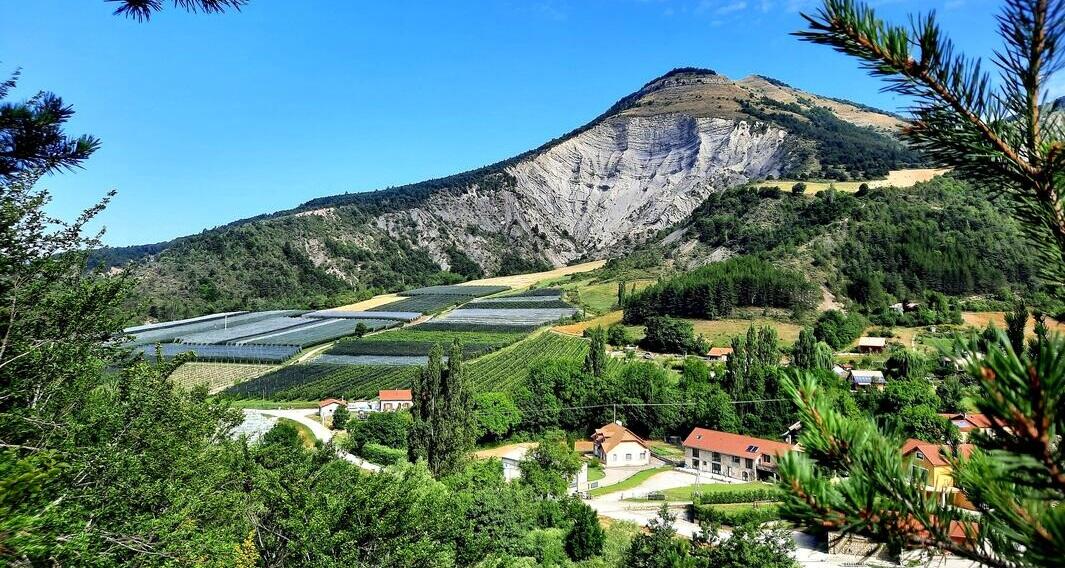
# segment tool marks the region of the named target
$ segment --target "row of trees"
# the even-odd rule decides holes
[[[736,257],[723,262],[711,264],[667,279],[627,296],[624,317],[626,323],[642,323],[649,317],[665,315],[714,319],[728,316],[735,307],[748,306],[783,308],[801,312],[814,307],[819,297],[817,288],[800,273],[789,269],[779,268],[768,262],[754,257]]]

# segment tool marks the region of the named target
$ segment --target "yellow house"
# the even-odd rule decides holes
[[[911,475],[915,478],[923,480],[927,492],[940,494],[942,503],[952,503],[956,506],[970,509],[974,508],[962,492],[954,484],[952,466],[942,453],[951,451],[948,446],[936,444],[914,439],[908,439],[904,444],[901,451],[904,458],[910,458],[909,464]],[[963,444],[957,447],[960,454],[967,457],[971,453],[973,446],[969,444]]]

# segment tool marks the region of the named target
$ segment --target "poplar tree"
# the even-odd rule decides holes
[[[976,516],[940,502],[940,495],[925,490],[925,481],[914,475],[900,453],[900,439],[880,431],[871,419],[846,417],[834,409],[815,378],[801,373],[784,386],[798,405],[804,428],[800,441],[805,452],[785,455],[778,469],[786,493],[783,512],[790,520],[828,530],[860,534],[894,547],[942,550],[994,567],[1059,566],[1065,554],[1065,458],[1060,438],[1065,431],[1065,338],[1049,334],[1026,352],[1018,352],[1003,332],[956,339],[954,360],[963,361],[974,382],[971,404],[990,419],[992,435],[972,435],[975,447],[968,457],[954,451],[943,451],[956,485],[981,513]],[[994,56],[999,78],[994,83],[978,62],[959,53],[931,15],[912,19],[909,27],[885,23],[867,6],[848,0],[826,0],[816,15],[805,15],[810,27],[796,35],[858,58],[866,69],[889,82],[887,89],[914,100],[913,119],[902,136],[934,162],[999,190],[1042,259],[1043,279],[1060,289],[1065,275],[1065,214],[1060,197],[1065,179],[1065,150],[1061,121],[1050,115],[1047,97],[1048,79],[1063,67],[1060,46],[1065,23],[1061,1],[1007,1],[997,21],[1004,45]]]
[[[438,478],[459,470],[476,441],[476,424],[473,412],[472,394],[466,383],[460,343],[456,340],[451,346],[446,367],[443,362],[443,348],[438,344],[431,349],[428,361],[417,377],[412,389],[413,404],[411,410],[413,420],[408,435],[408,456],[411,461],[425,460],[430,471]]]
[[[606,332],[601,326],[597,326],[589,330],[589,336],[591,343],[583,364],[583,371],[597,377],[601,377],[605,374],[607,360],[606,345]]]

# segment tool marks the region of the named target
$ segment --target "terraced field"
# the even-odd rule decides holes
[[[505,310],[528,309],[572,309],[571,305],[559,299],[552,299],[548,297],[506,297],[508,298],[488,299],[480,301],[472,302],[465,307],[469,308]]]
[[[357,341],[345,341],[337,344],[326,352],[326,355],[366,355],[427,356],[437,342],[427,341],[375,341],[365,342]],[[496,347],[490,344],[478,343],[463,343],[462,348],[464,356],[469,359],[479,356],[494,350]],[[451,342],[440,344],[447,351]]]
[[[388,319],[377,320],[367,319],[322,319],[313,324],[279,332],[266,334],[240,341],[241,345],[267,345],[274,344],[295,345],[301,348],[329,341],[353,334],[361,325],[372,331],[400,325],[400,321]]]
[[[282,367],[273,372],[229,388],[224,391],[224,396],[239,399],[308,400],[317,400],[333,397],[351,400],[373,398],[383,389],[409,388],[420,368],[415,366],[397,366],[391,367],[317,364],[298,364]]]
[[[474,388],[483,391],[511,391],[524,380],[532,366],[547,360],[563,360],[582,361],[588,352],[588,342],[580,338],[562,335],[548,331],[539,334],[494,353],[485,356],[468,364],[466,370],[470,381]]]
[[[242,364],[220,363],[190,362],[180,365],[169,377],[178,387],[189,389],[199,385],[206,385],[210,393],[214,393],[229,387],[258,377],[278,369],[278,365],[262,364]]]
[[[325,353],[323,361],[343,362],[343,359],[330,359],[337,356],[420,356],[423,360],[413,364],[421,364],[434,345],[439,344],[446,350],[457,339],[462,343],[464,355],[467,359],[472,359],[508,345],[522,338],[526,334],[516,333],[499,333],[482,331],[474,332],[422,331],[420,325],[385,333],[371,335],[358,339],[353,338],[340,341]]]

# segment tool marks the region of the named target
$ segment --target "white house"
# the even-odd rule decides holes
[[[398,410],[411,407],[413,405],[412,392],[410,389],[398,389],[394,390],[379,390],[379,406],[380,410],[385,412]]]
[[[600,459],[605,467],[633,466],[648,465],[650,461],[650,448],[644,440],[623,426],[618,423],[610,423],[596,430],[592,437],[594,455]]]
[[[495,457],[499,458],[502,463],[504,480],[509,482],[521,477],[520,463],[525,460],[529,452],[536,448],[537,443],[523,443],[508,447],[485,450],[476,453],[477,457],[485,459]],[[570,494],[586,490],[588,486],[588,468],[586,462],[582,462],[581,467],[575,477],[570,480],[568,490]]]
[[[347,404],[344,400],[331,398],[322,400],[318,404],[320,420],[324,423],[327,419],[331,419],[333,415],[338,408]]]

